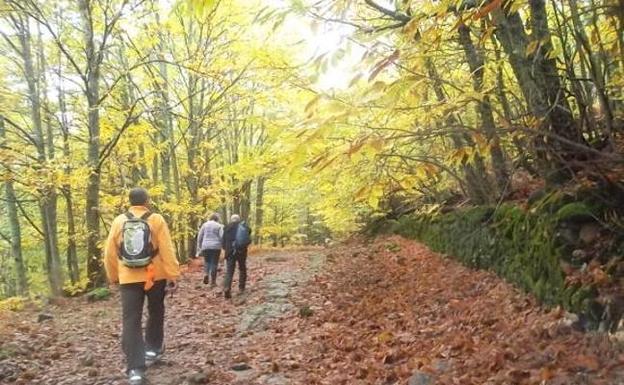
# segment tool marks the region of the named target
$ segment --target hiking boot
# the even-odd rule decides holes
[[[211,288],[215,288],[217,286],[216,281],[212,281],[210,284],[210,286]]]
[[[227,299],[231,299],[231,292],[229,290],[225,290],[227,291],[224,291],[224,298]]]
[[[143,385],[145,384],[145,380],[144,371],[139,369],[133,369],[128,372],[128,376],[129,384],[132,385]]]
[[[209,276],[207,275],[206,274],[203,278],[203,284],[208,284],[209,282]]]

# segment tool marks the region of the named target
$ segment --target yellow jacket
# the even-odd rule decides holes
[[[171,280],[177,279],[180,274],[179,262],[176,257],[174,248],[166,221],[161,215],[154,213],[147,220],[149,226],[153,247],[159,250],[155,256],[154,256],[150,265],[153,266],[153,281],[164,279]],[[120,263],[119,255],[121,242],[121,233],[123,225],[127,218],[126,216],[122,214],[115,218],[112,223],[110,232],[107,239],[105,247],[104,264],[109,282],[123,284],[152,281],[148,276],[148,267],[138,268],[132,268]],[[149,210],[143,206],[132,206],[128,209],[134,216],[139,217]]]

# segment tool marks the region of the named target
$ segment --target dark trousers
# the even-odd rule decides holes
[[[234,249],[226,251],[226,273],[224,283],[224,291],[229,292],[231,291],[231,286],[236,265],[238,262],[239,272],[239,287],[240,291],[245,290],[247,274],[246,260],[247,258],[247,249],[235,250]]]
[[[200,253],[204,258],[204,267],[205,275],[210,277],[212,285],[216,283],[217,269],[218,267],[221,250],[204,250]]]
[[[127,369],[145,369],[145,350],[159,351],[163,348],[164,330],[164,304],[166,280],[155,281],[153,286],[149,291],[144,291],[144,283],[120,284],[120,290],[122,306],[122,347],[126,357]],[[145,340],[142,331],[142,319],[144,300],[146,296],[148,300],[148,318],[145,330]]]

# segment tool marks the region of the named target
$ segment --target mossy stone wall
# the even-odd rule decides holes
[[[370,234],[391,233],[418,240],[429,246],[432,250],[452,256],[470,267],[492,270],[502,277],[534,295],[542,302],[548,305],[561,305],[569,311],[582,314],[596,326],[600,321],[603,309],[595,302],[598,292],[595,287],[567,283],[563,265],[581,268],[586,261],[575,259],[574,255],[583,255],[573,251],[579,248],[578,241],[580,229],[587,223],[593,223],[603,214],[604,208],[591,199],[581,199],[577,196],[560,193],[550,193],[543,196],[527,208],[511,203],[493,207],[472,207],[441,214],[409,214],[393,220],[386,219],[371,223],[367,230]]]

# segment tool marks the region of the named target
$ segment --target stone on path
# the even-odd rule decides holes
[[[44,321],[53,319],[54,317],[50,314],[45,313],[41,313],[38,315],[37,322],[39,322],[40,323]]]
[[[231,368],[232,370],[237,371],[242,371],[249,370],[252,368],[246,363],[238,363],[231,366]]]
[[[416,371],[408,380],[408,385],[433,385],[433,378],[429,374],[422,372]]]

